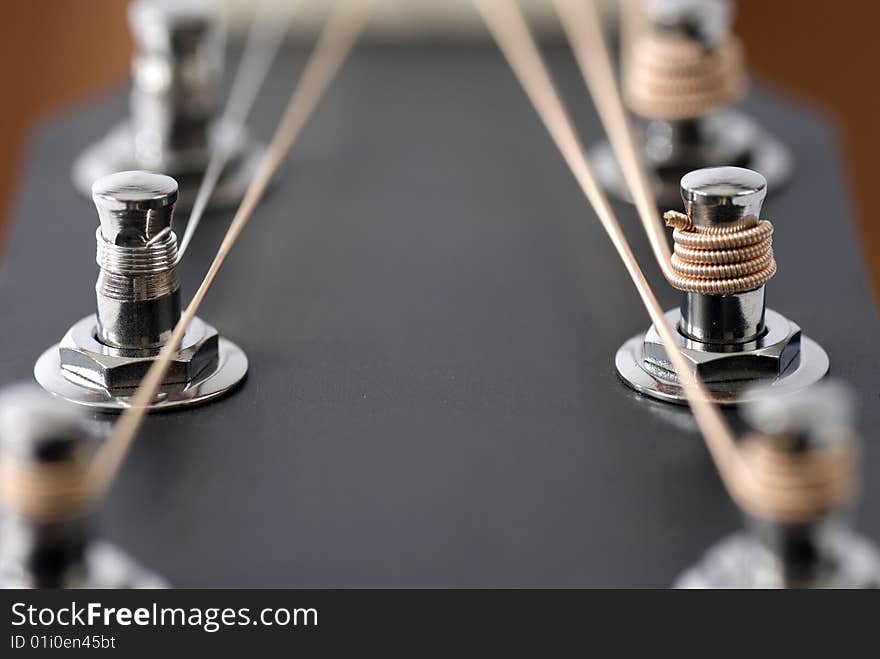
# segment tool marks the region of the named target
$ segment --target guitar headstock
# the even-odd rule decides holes
[[[669,586],[713,544],[742,526],[741,515],[720,482],[672,368],[618,257],[498,49],[489,41],[474,45],[360,43],[346,62],[249,219],[191,324],[171,381],[166,376],[112,488],[96,508],[100,536],[159,579],[180,587],[470,587]],[[289,45],[279,52],[241,133],[223,137],[222,102],[199,106],[196,148],[174,128],[192,93],[121,89],[46,123],[35,137],[0,280],[0,300],[7,311],[7,339],[0,348],[5,383],[33,379],[69,404],[82,404],[91,434],[109,435],[199,287],[260,164],[309,49]],[[637,143],[649,151],[664,134],[668,148],[653,151],[656,194],[690,223],[752,232],[765,217],[772,219],[772,247],[734,262],[779,266],[758,284],[719,292],[670,285],[632,206],[620,198],[612,207],[653,290],[679,334],[715,401],[734,404],[722,418],[738,431],[769,423],[764,415],[745,420],[734,405],[754,397],[756,383],[796,394],[773,418],[802,414],[811,399],[833,416],[849,404],[846,395],[808,389],[829,372],[852,387],[855,412],[839,424],[853,433],[880,425],[876,371],[878,321],[860,257],[833,129],[814,108],[759,83],[741,90],[736,81],[713,97],[712,115],[643,117]],[[597,176],[614,192],[627,190],[570,50],[556,43],[543,50],[585,146],[591,147]],[[172,189],[188,192],[174,213],[174,231],[183,229],[212,154],[221,148],[229,159],[216,188],[224,202],[209,207],[183,259],[171,228]],[[868,538],[879,538],[880,486],[880,457],[868,445],[857,469],[865,475],[855,527]],[[683,173],[724,164],[739,166],[723,181],[681,180]],[[686,583],[718,586],[725,578],[687,573]],[[119,170],[157,170],[167,175],[116,175]],[[220,53],[205,47],[185,56],[210,59]],[[696,158],[687,140],[702,139],[701,158]],[[132,143],[152,147],[140,161]],[[753,565],[752,545],[736,545]],[[812,438],[816,426],[798,426],[798,433]],[[137,141],[138,130],[163,139]]]

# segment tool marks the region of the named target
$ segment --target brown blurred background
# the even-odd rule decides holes
[[[752,71],[777,86],[823,108],[838,121],[848,180],[863,237],[864,255],[871,267],[875,295],[880,299],[880,199],[872,190],[880,144],[880,88],[876,83],[876,67],[880,60],[880,41],[874,34],[880,21],[880,4],[872,0],[841,0],[831,3],[796,0],[741,0],[738,4],[738,33],[745,41]],[[7,28],[0,44],[0,77],[5,91],[0,116],[0,241],[8,227],[30,132],[47,112],[59,110],[123,79],[127,75],[131,45],[125,24],[126,0],[4,0],[0,5],[0,19]]]

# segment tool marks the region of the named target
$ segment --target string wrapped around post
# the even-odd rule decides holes
[[[688,215],[675,211],[667,211],[664,216],[667,226],[673,227],[674,252],[671,262],[674,274],[670,279],[670,285],[679,290],[707,295],[727,295],[753,290],[765,284],[775,275],[777,267],[772,248],[773,225],[769,222],[750,216],[735,224],[722,226],[696,226]]]

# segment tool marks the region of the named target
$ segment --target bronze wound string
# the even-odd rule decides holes
[[[610,55],[596,9],[592,2],[575,0],[554,0],[557,12],[612,148],[617,158],[655,257],[665,277],[670,280],[675,274],[670,261],[670,253],[663,225],[658,215],[656,202],[646,170],[640,158],[633,130],[625,112]]]
[[[592,172],[579,137],[555,87],[521,11],[513,0],[475,0],[478,10],[605,229],[624,264],[663,343],[695,419],[725,487],[739,507],[752,515],[784,522],[798,523],[814,519],[848,499],[854,490],[853,462],[858,454],[856,442],[842,442],[807,457],[793,455],[752,438],[741,447],[717,407],[709,400],[702,381],[688,370],[663,311],[630,248],[621,227]],[[567,33],[574,46],[586,78],[605,125],[612,127],[619,159],[626,160],[627,183],[639,204],[640,215],[661,266],[670,261],[663,235],[656,217],[655,204],[622,105],[594,3],[571,0],[556,0]],[[741,243],[741,232],[750,230],[739,226],[731,238]],[[742,261],[743,253],[736,253],[734,261]],[[767,245],[756,244],[766,254]]]
[[[737,449],[735,437],[716,406],[710,402],[702,382],[689,371],[661,307],[637,260],[632,251],[606,196],[600,187],[586,158],[584,148],[550,75],[521,11],[513,0],[474,0],[485,22],[582,190],[592,206],[622,261],[665,347],[692,411],[722,478],[730,491],[734,492],[734,480],[747,476],[742,457]]]

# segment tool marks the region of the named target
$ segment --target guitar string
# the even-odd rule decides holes
[[[582,74],[589,89],[601,121],[617,159],[653,252],[664,276],[670,282],[676,275],[671,262],[669,246],[647,173],[638,152],[634,133],[626,116],[611,60],[609,49],[605,45],[605,36],[599,23],[596,11],[590,0],[554,0],[555,7]]]
[[[514,0],[474,0],[485,21],[616,248],[666,349],[710,454],[729,495],[741,509],[757,517],[790,523],[811,522],[851,501],[855,488],[858,442],[851,436],[824,449],[803,454],[791,452],[753,437],[740,445],[718,409],[708,398],[705,387],[697,376],[689,372],[665,316],[630,247],[604,193],[598,185],[584,153],[583,146],[545,65],[523,15]],[[607,69],[603,77],[613,85],[607,92],[620,98],[612,73],[610,56],[602,34],[595,4],[563,0],[568,3],[560,17],[564,22],[572,12],[585,11],[577,22],[565,28],[572,42],[592,43],[584,61]],[[622,105],[606,103],[608,123],[627,124]],[[642,167],[633,140],[627,140],[632,149],[625,154],[632,161],[628,170],[635,171]],[[654,219],[653,196],[649,187],[644,190],[644,197],[651,202],[651,212],[642,217],[646,229]],[[617,125],[618,145],[627,143],[619,138],[628,127]],[[581,26],[589,27],[589,32],[577,32]],[[627,180],[632,187],[639,184]]]
[[[225,109],[218,123],[221,139],[212,154],[202,179],[178,249],[177,263],[181,261],[192,239],[224,170],[235,151],[234,142],[244,135],[246,119],[269,72],[300,4],[299,0],[290,0],[284,5],[280,15],[272,9],[276,6],[271,0],[262,0],[254,14],[227,101]]]
[[[735,502],[744,510],[756,516],[790,522],[810,521],[851,500],[856,488],[856,466],[859,450],[857,438],[849,437],[825,450],[795,456],[783,448],[770,446],[754,436],[737,445],[729,428],[724,439],[743,460],[732,462],[731,473],[722,479]],[[714,230],[690,231],[688,216],[673,212],[663,215],[667,226],[674,226],[675,255],[659,264],[670,284],[681,290],[710,290],[717,292],[754,288],[771,278],[776,268],[771,247],[772,226],[768,221],[754,219],[745,226]],[[595,3],[575,0],[554,0],[557,11],[581,72],[607,133],[633,198],[641,201],[636,207],[643,226],[650,240],[660,228],[656,213],[657,205],[626,113]],[[751,256],[763,264],[759,272],[737,277],[726,271],[748,269]],[[700,425],[707,444],[714,439]],[[694,268],[702,269],[695,278],[689,272]],[[662,267],[670,262],[672,277]],[[698,405],[710,405],[707,401],[696,401]],[[662,241],[651,241],[655,247]]]
[[[624,109],[621,92],[616,80],[609,50],[594,5],[576,0],[553,0],[563,27],[635,204],[641,222],[662,272],[669,283],[676,289],[711,294],[727,294],[751,290],[768,282],[776,272],[776,264],[773,258],[771,235],[774,228],[768,220],[760,220],[758,229],[752,230],[748,227],[736,228],[737,236],[729,235],[724,238],[701,234],[726,233],[731,229],[709,229],[678,224],[673,234],[674,254],[670,257],[663,226],[658,217],[656,201],[631,126]],[[765,240],[760,242],[760,249],[753,248],[749,237],[757,231]],[[737,243],[734,250],[719,247],[724,241]],[[690,242],[700,243],[699,254],[688,248]],[[666,226],[671,226],[669,219],[665,214]]]
[[[753,450],[738,450],[733,436],[697,378],[688,375],[661,309],[587,163],[582,146],[522,16],[514,3],[496,4],[489,0],[476,0],[486,22],[595,211],[618,252],[666,347],[718,470],[733,498],[747,511],[770,518],[792,521],[808,520],[852,495],[852,466],[858,451],[851,449],[804,460]],[[366,5],[360,5],[363,14],[347,25],[335,13],[331,14],[258,172],[199,290],[182,317],[169,344],[176,346],[235,242],[251,216],[268,183],[355,42],[367,19]],[[155,395],[174,349],[166,346],[101,450],[89,466],[85,483],[90,505],[111,486],[145,416],[147,404]],[[72,511],[65,505],[57,512],[52,505],[75,498],[79,478],[60,484],[57,478],[36,479],[40,474],[21,474],[21,487],[10,493],[38,515],[42,512],[57,519]],[[336,44],[322,58],[317,54],[325,40]],[[333,17],[340,22],[335,39],[331,39]]]
[[[587,160],[582,142],[554,84],[524,17],[515,0],[475,0],[475,4],[486,25],[515,74],[597,216],[623,263],[662,341],[698,425],[724,484],[733,495],[740,490],[735,483],[749,477],[737,447],[735,436],[718,409],[709,399],[704,384],[689,371],[662,309],[629,244],[605,194],[600,187]]]
[[[640,22],[642,29],[628,33],[632,38],[627,44],[626,56],[622,62],[623,92],[633,113],[648,119],[673,120],[694,119],[736,103],[747,93],[748,78],[743,47],[736,35],[730,33],[722,40],[707,48],[696,36],[657,29],[651,25],[642,5],[623,17],[627,20]],[[637,19],[634,12],[642,15]]]
[[[373,0],[337,0],[333,6],[311,54],[293,91],[283,116],[220,246],[201,284],[183,313],[172,334],[131,399],[130,406],[122,414],[114,426],[107,440],[91,461],[85,483],[90,491],[90,500],[94,502],[108,491],[120,469],[147,414],[147,406],[155,397],[183,337],[231,250],[239,238],[271,181],[321,99],[352,50],[372,14]]]

